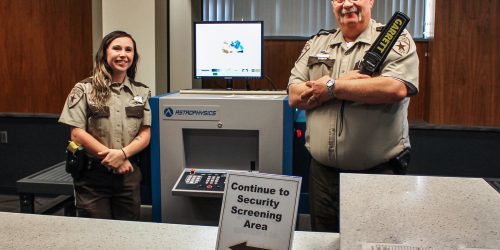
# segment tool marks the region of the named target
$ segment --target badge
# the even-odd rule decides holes
[[[84,93],[82,89],[78,87],[74,87],[70,93],[68,97],[68,101],[67,101],[69,109],[75,106],[81,99]]]
[[[409,52],[410,48],[410,41],[408,37],[403,33],[396,42],[393,48],[394,51],[401,55],[405,55]]]
[[[329,54],[326,50],[322,50],[315,56],[319,59],[317,60],[324,60],[329,58]]]
[[[135,102],[140,104],[144,104],[143,101],[142,96],[135,96],[134,99]]]

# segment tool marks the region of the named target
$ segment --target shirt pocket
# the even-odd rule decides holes
[[[93,105],[89,105],[89,109],[88,130],[90,134],[94,137],[98,139],[102,139],[106,137],[109,133],[110,121],[109,119],[110,115],[110,110],[108,106],[105,106],[101,108],[97,108],[97,107]],[[103,140],[98,140],[101,141]]]
[[[142,122],[144,115],[144,105],[136,105],[132,106],[129,106],[125,107],[125,111],[127,118],[126,117],[127,123],[127,128],[128,132],[131,137],[135,137],[137,134],[142,123]]]
[[[316,80],[326,75],[331,76],[335,59],[325,58],[321,58],[313,56],[310,56],[308,60],[307,65],[309,68],[309,72],[310,80]]]

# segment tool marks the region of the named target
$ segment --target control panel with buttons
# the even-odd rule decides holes
[[[180,176],[177,181],[172,190],[173,195],[191,196],[198,197],[218,197],[222,198],[224,190],[225,183],[227,171],[223,170],[209,169],[202,169],[186,168]]]

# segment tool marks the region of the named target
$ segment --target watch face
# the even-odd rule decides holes
[[[335,82],[331,79],[329,80],[328,80],[326,84],[328,91],[328,95],[332,97],[334,97],[333,89],[334,87]]]

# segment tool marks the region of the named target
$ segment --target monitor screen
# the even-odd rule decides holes
[[[263,75],[263,21],[232,21],[228,22],[194,22],[194,78],[223,78],[227,79],[238,78],[261,78]]]

